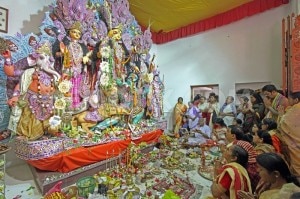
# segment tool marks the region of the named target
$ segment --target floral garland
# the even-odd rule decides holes
[[[102,56],[102,61],[100,64],[100,69],[101,73],[100,80],[100,87],[105,90],[109,90],[112,86],[114,82],[113,77],[113,65],[112,50],[109,46],[105,46],[101,48],[100,47],[101,58]]]
[[[72,85],[71,81],[67,80],[63,80],[58,86],[59,91],[64,94],[68,93],[70,90],[72,86]]]

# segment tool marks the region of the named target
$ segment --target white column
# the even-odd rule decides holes
[[[292,8],[292,10],[295,10],[295,14],[298,15],[300,14],[300,0],[295,0],[295,4],[293,4],[292,2],[289,3],[292,3]],[[293,8],[294,5],[295,5],[295,8]]]

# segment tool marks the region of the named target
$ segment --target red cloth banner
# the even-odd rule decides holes
[[[55,155],[47,158],[36,160],[28,160],[27,162],[34,167],[46,171],[56,171],[65,173],[79,168],[85,166],[102,161],[108,158],[119,155],[122,151],[126,150],[131,141],[137,144],[143,142],[147,142],[147,144],[153,143],[157,142],[159,138],[163,132],[162,130],[156,130],[151,132],[143,134],[141,138],[134,140],[129,139],[125,140],[115,141],[105,144],[88,147],[80,147],[71,149]]]

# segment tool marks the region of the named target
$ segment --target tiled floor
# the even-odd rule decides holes
[[[6,194],[6,199],[15,199],[13,198],[20,199],[41,199],[42,197],[33,179],[34,179],[30,169],[26,162],[17,158],[12,148],[10,151],[5,154],[6,158],[6,172],[5,177],[6,191],[5,196]],[[13,147],[13,143],[8,143],[9,146]]]
[[[25,164],[14,167],[8,168],[7,171],[5,179],[6,181],[6,198],[9,199],[19,198],[22,199],[41,199],[42,197],[33,179],[33,177],[29,168],[26,163]]]

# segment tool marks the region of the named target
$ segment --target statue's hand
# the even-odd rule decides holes
[[[3,67],[4,72],[6,75],[11,77],[15,76],[14,71],[15,73],[14,68],[14,67],[11,57],[11,52],[8,50],[4,50],[6,51],[2,52],[2,56],[4,57],[4,69]]]
[[[59,82],[61,80],[61,76],[57,73],[57,75],[52,76],[54,77],[54,81],[57,82]]]
[[[83,64],[87,64],[89,61],[90,60],[88,56],[84,56],[83,59]]]
[[[60,42],[60,46],[59,44],[60,48],[60,52],[63,53],[61,54],[66,53],[64,52],[68,50],[63,42]]]
[[[15,96],[11,98],[7,101],[7,104],[11,107],[13,107],[17,105],[17,102],[19,97],[17,96]]]
[[[9,50],[5,50],[2,54],[3,57],[6,58],[11,58],[11,52]]]

